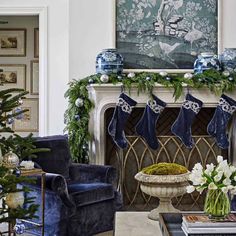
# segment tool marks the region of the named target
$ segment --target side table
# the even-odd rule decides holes
[[[32,221],[28,220],[20,220],[22,221],[31,224],[36,226],[34,227],[41,227],[41,235],[44,236],[45,218],[45,177],[46,173],[41,169],[32,169],[28,170],[26,169],[22,169],[21,172],[21,176],[29,177],[40,176],[41,176],[41,189],[42,209],[42,222],[40,223],[36,223]]]

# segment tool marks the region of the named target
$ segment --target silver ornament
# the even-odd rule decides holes
[[[7,124],[11,124],[14,123],[14,119],[12,118],[8,118],[7,120]]]
[[[233,81],[235,79],[233,77],[229,77],[228,79],[229,81]]]
[[[169,77],[164,78],[168,81],[171,81],[171,78]]]
[[[18,121],[19,120],[23,119],[23,115],[24,117],[23,113],[20,113],[22,110],[23,109],[19,107],[15,109],[15,112],[16,114],[19,113],[21,114],[19,114],[15,117]]]
[[[150,81],[151,79],[151,77],[147,76],[146,79],[146,81]]]
[[[10,152],[5,154],[3,157],[2,163],[4,167],[9,168],[16,168],[19,164],[19,160],[18,156],[14,153],[10,151]]]
[[[83,99],[79,98],[77,98],[75,102],[75,105],[78,107],[82,107],[84,103]]]
[[[167,76],[168,73],[165,71],[160,71],[159,74],[163,77]]]
[[[127,76],[128,78],[132,78],[135,77],[135,73],[134,72],[130,72]]]
[[[6,197],[5,201],[8,207],[12,209],[16,209],[18,207],[22,207],[24,203],[24,192],[22,191],[18,192],[7,193]]]
[[[230,72],[226,70],[227,71],[223,71],[222,73],[225,77],[229,77],[230,76]]]
[[[23,100],[21,99],[19,99],[18,102],[19,105],[22,105],[23,104]]]
[[[109,81],[109,76],[105,74],[103,74],[102,76],[101,74],[100,80],[101,82],[106,83]]]
[[[192,79],[193,75],[190,73],[185,73],[184,76],[185,79]]]

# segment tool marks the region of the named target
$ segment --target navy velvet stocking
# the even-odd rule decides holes
[[[138,123],[136,127],[136,131],[139,135],[143,137],[149,146],[151,148],[155,150],[159,147],[158,141],[156,135],[156,123],[159,117],[161,112],[162,112],[166,105],[166,103],[159,99],[154,95],[151,96],[153,96],[153,100],[148,101],[141,119]]]
[[[114,111],[112,119],[108,127],[108,131],[111,136],[113,140],[117,145],[119,147],[123,149],[127,147],[127,142],[124,131],[125,124],[128,118],[132,111],[132,109],[137,103],[137,102],[130,98],[130,97],[123,93],[120,94],[116,107]]]
[[[216,108],[214,115],[207,128],[208,133],[216,139],[217,144],[220,148],[224,149],[228,148],[229,144],[228,138],[226,132],[227,125],[232,115],[236,109],[236,101],[229,97],[223,94],[220,99],[218,106]]]
[[[186,94],[186,99],[182,105],[181,109],[176,121],[174,123],[171,128],[172,133],[176,136],[180,138],[184,145],[188,148],[192,148],[194,143],[194,142],[192,138],[191,127],[195,117],[197,115],[201,108],[203,103],[199,100],[191,95],[192,94]]]

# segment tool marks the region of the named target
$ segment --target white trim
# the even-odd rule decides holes
[[[0,15],[15,15],[19,16],[32,15],[39,15],[39,26],[40,30],[39,43],[40,46],[39,51],[40,56],[39,59],[39,136],[43,136],[47,135],[48,131],[48,87],[47,83],[48,79],[47,57],[48,59],[47,52],[47,33],[48,35],[47,28],[47,6],[30,7],[12,6],[0,6]]]
[[[218,0],[218,36],[218,43],[217,48],[218,46],[217,54],[220,55],[223,51],[222,33],[222,29],[223,23],[222,24],[223,14],[223,0]],[[124,72],[149,72],[153,73],[162,71],[164,70],[169,73],[182,73],[193,72],[193,69],[124,69]],[[118,0],[111,0],[113,1],[112,12],[113,19],[112,40],[112,47],[115,48],[116,48],[116,1]]]

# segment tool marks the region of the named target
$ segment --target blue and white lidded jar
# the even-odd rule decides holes
[[[24,233],[26,228],[23,222],[22,221],[18,221],[15,225],[13,229],[16,234],[23,234]]]
[[[220,56],[220,60],[223,68],[225,70],[227,70],[231,72],[234,70],[236,70],[236,48],[225,48],[223,52]]]
[[[123,70],[123,57],[118,53],[116,49],[104,49],[101,53],[100,52],[96,58],[96,73],[101,74],[111,74],[113,73],[117,74],[121,74]]]
[[[201,53],[198,57],[194,63],[194,73],[202,73],[206,70],[212,69],[219,70],[221,69],[220,60],[219,62],[218,56],[213,53],[209,52],[210,53]]]

